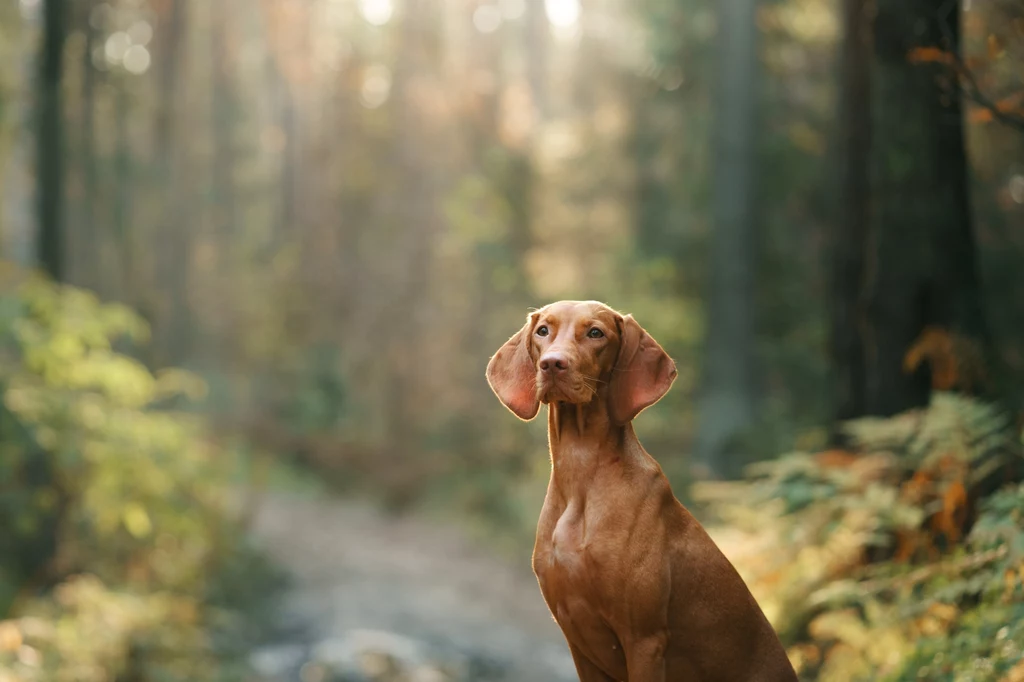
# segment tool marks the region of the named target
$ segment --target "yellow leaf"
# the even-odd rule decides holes
[[[811,644],[798,644],[787,650],[787,654],[791,662],[798,672],[806,668],[810,668],[819,664],[821,660],[821,651],[818,646]]]
[[[831,647],[826,655],[824,664],[819,672],[818,679],[824,682],[848,682],[860,678],[870,671],[870,667],[861,650],[841,642]]]
[[[824,613],[815,618],[808,626],[808,631],[814,639],[819,641],[838,640],[849,644],[858,650],[863,650],[870,639],[868,628],[853,609],[849,609],[841,611]]]
[[[917,631],[925,636],[934,637],[945,635],[956,621],[959,615],[959,610],[954,606],[948,604],[936,603],[929,607],[925,614],[916,620]]]
[[[15,623],[10,621],[0,622],[0,651],[16,651],[23,645],[23,638],[19,629]]]
[[[152,532],[152,524],[149,516],[144,507],[137,503],[131,503],[125,507],[122,515],[122,519],[125,527],[132,536],[138,539],[146,537]]]

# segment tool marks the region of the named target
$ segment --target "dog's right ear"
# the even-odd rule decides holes
[[[501,402],[520,419],[530,421],[538,414],[540,404],[537,393],[536,378],[536,367],[530,352],[530,345],[534,326],[539,316],[537,312],[528,316],[525,326],[507,341],[489,361],[486,372],[488,383]]]

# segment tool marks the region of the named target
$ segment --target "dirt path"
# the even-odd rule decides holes
[[[257,541],[293,575],[295,583],[287,598],[287,617],[309,629],[297,641],[261,652],[260,667],[281,671],[264,677],[281,680],[294,679],[299,666],[310,661],[337,660],[350,655],[354,641],[375,641],[383,648],[426,651],[425,659],[457,659],[459,672],[414,678],[428,680],[501,680],[511,682],[574,682],[577,678],[565,645],[541,598],[526,556],[519,565],[511,565],[470,542],[461,531],[416,518],[394,519],[359,503],[319,499],[302,499],[273,494],[262,501],[252,529]],[[392,679],[385,676],[309,673],[309,667],[300,677],[323,680]]]

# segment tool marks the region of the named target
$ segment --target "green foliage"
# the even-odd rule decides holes
[[[1022,660],[1024,629],[1019,623],[1024,610],[1024,485],[1004,483],[1020,474],[1021,435],[998,408],[965,397],[939,393],[928,407],[886,419],[862,419],[846,425],[854,450],[794,454],[752,467],[747,482],[699,487],[696,491],[720,516],[764,538],[763,550],[741,558],[737,563],[786,642],[806,680],[1002,680]]]
[[[0,525],[12,530],[0,536],[0,594],[7,597],[0,609],[10,619],[0,623],[0,667],[24,681],[155,680],[218,679],[229,676],[231,643],[250,634],[238,607],[268,591],[274,574],[241,545],[231,509],[232,460],[205,440],[198,420],[158,408],[158,404],[177,395],[200,397],[205,387],[197,377],[173,369],[153,375],[143,365],[113,348],[120,339],[143,341],[148,330],[126,307],[100,304],[92,294],[7,271],[0,294],[0,385],[4,399],[0,416]]]
[[[1004,677],[1012,670],[1019,668],[1024,644],[1024,606],[1020,602],[1006,605],[998,604],[972,610],[964,614],[951,636],[928,637],[919,641],[914,651],[903,664],[900,672],[892,677],[893,682],[907,682],[924,679],[940,682],[965,682],[987,680],[1016,679]]]

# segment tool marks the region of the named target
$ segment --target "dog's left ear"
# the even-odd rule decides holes
[[[486,371],[486,375],[489,385],[503,404],[519,418],[526,421],[532,420],[538,413],[540,405],[537,393],[536,376],[537,369],[530,353],[530,345],[534,326],[539,315],[533,312],[527,319],[524,327],[507,341],[489,361]]]
[[[626,315],[618,323],[620,335],[620,346],[617,362],[613,369],[609,390],[609,409],[612,422],[623,425],[633,420],[641,411],[654,404],[666,394],[677,376],[675,363],[662,348],[635,320],[631,315]]]

